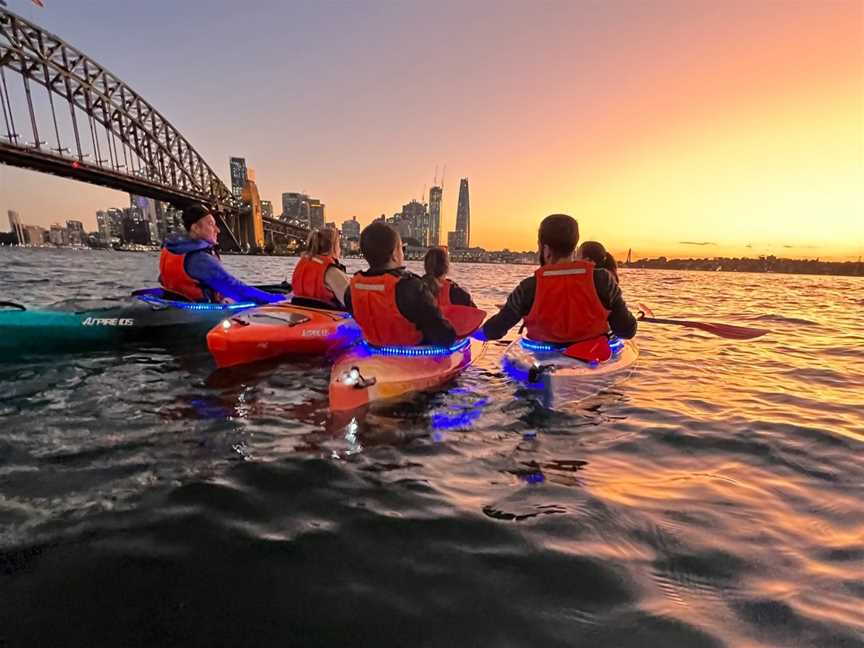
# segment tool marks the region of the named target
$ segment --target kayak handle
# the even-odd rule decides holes
[[[27,311],[26,307],[20,304],[14,302],[4,301],[0,301],[0,308],[11,308],[16,309],[22,311]]]

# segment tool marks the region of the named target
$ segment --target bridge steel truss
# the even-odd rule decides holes
[[[154,198],[182,206],[196,201],[209,205],[219,217],[229,245],[238,249],[249,247],[235,237],[241,219],[250,217],[250,208],[231,192],[202,157],[173,125],[150,104],[115,75],[55,35],[5,9],[0,10],[0,162]],[[20,74],[26,106],[25,124],[16,125],[30,130],[34,142],[27,142],[16,126],[7,70]],[[33,98],[34,84],[46,89],[51,115],[50,128],[40,130]],[[265,219],[265,230],[269,230],[269,238],[304,240],[306,233],[302,228],[290,227],[274,219]],[[72,135],[69,147],[63,145],[57,112],[65,107],[55,105],[55,96],[64,100]],[[40,139],[43,135],[54,140],[55,147]]]

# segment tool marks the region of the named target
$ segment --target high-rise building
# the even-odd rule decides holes
[[[24,231],[25,243],[32,246],[43,246],[47,241],[47,232],[43,227],[32,225],[24,225]]]
[[[247,180],[247,173],[246,162],[244,158],[235,157],[231,157],[229,163],[230,167],[231,187],[232,192],[235,196],[240,197]]]
[[[26,240],[25,227],[21,221],[19,213],[12,210],[8,210],[8,215],[10,226],[10,232],[16,235],[18,245],[24,245]]]
[[[52,245],[59,246],[69,246],[69,234],[66,228],[58,223],[55,223],[51,225],[49,232],[49,241]]]
[[[415,200],[413,200],[407,204],[403,205],[401,215],[405,232],[401,237],[414,239],[419,246],[428,246],[429,236],[429,223],[426,206]]]
[[[97,225],[99,238],[102,243],[109,243],[111,238],[110,220],[106,211],[100,211],[102,210],[96,212]]]
[[[311,230],[324,228],[325,218],[325,205],[316,199],[309,199],[309,218],[308,222]]]
[[[465,249],[470,247],[470,218],[469,187],[467,178],[460,179],[460,187],[458,199],[456,219],[456,226],[454,232],[455,236],[451,238],[448,233],[448,245],[456,249]]]
[[[85,230],[82,222],[75,220],[66,220],[66,228],[68,232],[69,240],[69,244],[79,246],[84,244],[87,238]]]
[[[432,186],[429,192],[429,238],[428,245],[432,246],[436,246],[440,245],[441,209],[443,195],[443,188],[439,186]]]
[[[282,193],[282,213],[281,218],[284,220],[295,221],[308,226],[309,220],[309,198],[304,194],[293,192]]]
[[[161,201],[146,197],[130,195],[130,206],[140,208],[144,215],[150,235],[150,241],[156,245],[166,238],[167,234],[164,219],[164,206]]]
[[[121,238],[124,243],[129,243],[143,245],[151,244],[149,224],[141,208],[137,206],[124,210],[122,224],[122,234]]]
[[[346,240],[359,240],[361,228],[356,216],[349,220],[344,221],[342,225],[342,237]]]
[[[273,206],[271,201],[267,200],[261,200],[260,203],[261,205],[262,217],[267,218],[273,218]]]

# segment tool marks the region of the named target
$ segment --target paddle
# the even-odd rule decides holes
[[[599,337],[581,341],[574,343],[562,350],[563,354],[572,358],[581,360],[588,363],[605,361],[612,357],[612,353],[608,339],[605,335]]]
[[[456,332],[457,338],[463,338],[469,336],[481,326],[486,316],[486,311],[468,306],[454,305],[449,305],[442,309],[442,313],[447,320],[452,324]]]
[[[656,318],[650,308],[640,303],[638,305],[640,309],[638,321],[643,322],[677,325],[700,330],[728,339],[744,340],[756,338],[771,332],[765,329],[707,322],[661,318]]]

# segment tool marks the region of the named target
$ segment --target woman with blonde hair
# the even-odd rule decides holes
[[[339,261],[341,250],[340,235],[337,229],[323,228],[311,232],[307,241],[306,249],[295,267],[292,279],[292,285],[295,301],[311,301],[341,308],[344,304],[344,296],[349,283],[345,268]]]

